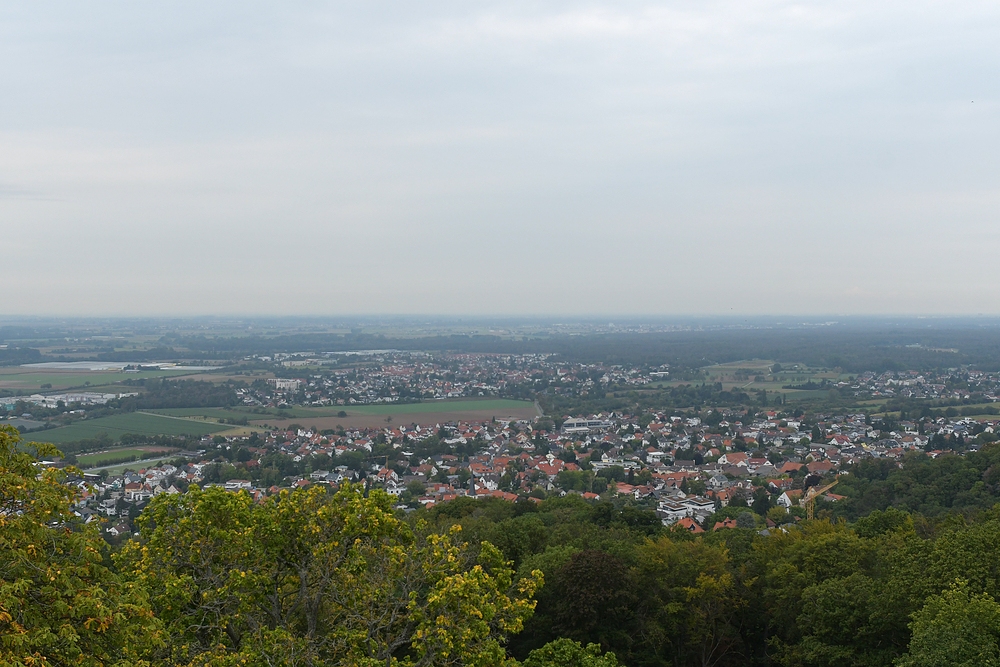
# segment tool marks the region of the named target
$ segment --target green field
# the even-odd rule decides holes
[[[97,469],[106,470],[109,475],[120,474],[126,470],[131,470],[136,471],[142,468],[150,468],[171,461],[174,457],[169,455],[161,457],[150,455],[148,458],[141,459],[147,463],[137,464],[137,462],[129,462],[106,466],[97,466],[87,469],[92,470]]]
[[[145,435],[164,435],[171,436],[188,435],[201,436],[228,430],[229,426],[201,421],[182,419],[139,412],[108,416],[91,420],[86,420],[66,426],[30,434],[33,439],[57,444],[95,438],[104,433],[113,440],[117,440],[126,433]]]
[[[166,408],[146,410],[143,412],[175,417],[211,419],[210,420],[247,418],[251,419],[269,416],[276,414],[274,410],[256,415],[247,409],[237,408]]]
[[[132,373],[113,371],[64,371],[47,368],[36,369],[17,366],[0,368],[0,389],[17,392],[35,393],[41,390],[43,385],[51,385],[51,389],[46,387],[46,391],[73,389],[97,390],[99,387],[108,391],[129,391],[128,387],[121,384],[126,379],[134,380],[146,378],[169,378],[183,375],[188,376],[192,375],[192,371],[144,371]],[[109,389],[107,385],[115,385]]]
[[[843,406],[854,405],[878,406],[885,403],[885,398],[867,401],[830,391],[830,387],[811,389],[799,389],[791,387],[806,385],[811,381],[819,385],[825,380],[831,383],[851,380],[851,374],[838,372],[834,369],[810,367],[802,363],[785,362],[781,364],[781,369],[774,373],[775,362],[771,360],[752,359],[706,366],[699,369],[705,376],[695,380],[665,380],[651,383],[645,387],[646,391],[689,385],[699,386],[703,383],[720,383],[723,390],[752,394],[765,390],[770,397],[780,396],[783,401]]]
[[[508,409],[521,409],[531,406],[531,402],[508,399],[456,399],[454,400],[435,400],[417,403],[317,407],[294,407],[282,410],[283,414],[293,418],[336,417],[341,410],[349,415],[401,415],[446,412],[477,411],[494,411],[501,412]],[[211,419],[232,418],[265,419],[279,416],[277,410],[269,409],[262,413],[255,413],[243,408],[179,408],[156,410],[152,411],[158,414],[180,417],[205,417]]]
[[[826,398],[827,390],[784,389],[784,385],[800,385],[812,381],[818,384],[824,380],[835,382],[849,379],[849,374],[839,373],[833,370],[812,368],[800,363],[785,363],[779,372],[772,374],[773,361],[754,359],[707,366],[700,369],[706,376],[704,380],[668,380],[651,383],[646,386],[651,389],[673,387],[684,385],[697,385],[704,381],[721,383],[724,390],[731,390],[751,392],[766,390],[770,393],[780,393],[790,400],[813,400]],[[756,381],[757,376],[763,376],[763,381]]]
[[[124,457],[129,456],[135,456],[137,460],[164,455],[166,452],[150,452],[143,449],[133,448],[121,448],[93,454],[86,454],[78,456],[78,465],[81,467],[87,467],[98,466],[106,462],[120,460]]]

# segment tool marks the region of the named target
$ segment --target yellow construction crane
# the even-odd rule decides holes
[[[810,488],[803,498],[802,503],[805,506],[807,515],[807,519],[814,520],[815,506],[815,501],[817,497],[825,493],[836,485],[839,480],[834,480],[833,482],[820,488],[814,487]]]

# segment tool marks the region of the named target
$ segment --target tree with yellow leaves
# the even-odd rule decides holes
[[[519,631],[534,607],[533,594],[540,582],[540,573],[516,582],[509,564],[491,544],[483,543],[475,555],[451,534],[439,535],[412,528],[393,513],[391,497],[376,491],[366,496],[360,487],[346,486],[334,494],[321,487],[284,492],[262,504],[254,504],[248,495],[194,487],[185,495],[157,497],[139,519],[140,539],[127,544],[117,562],[149,591],[153,607],[168,629],[169,645],[164,657],[177,664],[263,664],[286,665],[339,664],[401,666],[460,665],[505,665],[504,637]]]
[[[0,427],[0,665],[49,666],[72,665],[92,666],[145,664],[142,657],[161,642],[157,624],[145,602],[144,591],[121,580],[104,565],[105,544],[94,525],[83,525],[71,510],[77,489],[67,483],[67,470],[39,467],[38,456],[60,456],[54,446],[35,443],[22,444],[19,433],[12,427]]]

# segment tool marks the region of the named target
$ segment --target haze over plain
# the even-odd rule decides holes
[[[0,225],[5,312],[18,314],[431,313],[589,314],[894,313],[1000,313],[1000,266],[994,261],[1000,206],[999,4],[990,3],[749,1],[691,3],[302,3],[23,3],[0,8],[0,86]]]

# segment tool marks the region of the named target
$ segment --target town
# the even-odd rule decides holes
[[[653,414],[650,419],[614,414],[560,419],[557,429],[539,430],[548,420],[418,425],[319,433],[304,428],[243,437],[205,437],[195,451],[183,452],[171,463],[114,474],[87,472],[81,480],[77,512],[88,521],[106,516],[106,531],[110,537],[131,533],[130,521],[152,497],[164,493],[183,493],[191,483],[247,492],[259,501],[286,488],[354,483],[386,491],[407,511],[460,498],[499,498],[512,502],[538,502],[549,497],[576,494],[587,500],[622,499],[653,510],[664,526],[678,526],[694,532],[734,526],[733,520],[708,521],[731,503],[760,510],[761,523],[769,529],[804,518],[803,489],[818,485],[866,458],[900,462],[908,451],[922,451],[933,457],[971,452],[996,439],[1000,421],[942,418],[875,425],[865,414],[820,415],[811,427],[781,411],[734,411],[722,408],[697,416]],[[842,497],[830,491],[817,498],[822,503],[835,503]]]
[[[123,433],[119,446],[160,445],[159,460],[144,465],[83,465],[89,457],[115,455],[114,441],[98,439],[67,447],[73,452],[53,466],[81,462],[77,511],[87,521],[100,520],[109,539],[131,534],[133,520],[154,495],[183,493],[192,484],[249,492],[257,500],[301,486],[356,484],[385,491],[407,512],[461,498],[497,498],[516,503],[576,494],[589,502],[612,501],[652,510],[663,525],[698,532],[735,526],[732,508],[752,507],[762,531],[801,521],[809,511],[830,512],[841,498],[833,487],[814,498],[809,493],[838,481],[857,462],[872,459],[900,463],[909,451],[935,457],[970,453],[997,439],[1000,373],[967,368],[849,373],[798,364],[750,361],[695,368],[656,364],[573,363],[553,354],[437,353],[389,349],[333,353],[278,353],[246,356],[227,367],[229,381],[211,384],[212,374],[193,375],[195,382],[125,378],[98,391],[50,391],[0,398],[0,413],[29,436],[40,440],[82,424],[93,431],[121,415],[159,416],[180,429],[174,437]],[[465,419],[447,407],[491,398],[520,399],[534,416]],[[185,401],[197,396],[223,408],[189,409],[180,416],[157,409],[164,395]],[[391,404],[394,415],[352,422],[346,410]],[[183,435],[184,424],[219,424],[217,432],[200,436]],[[440,413],[406,412],[429,404]],[[135,373],[139,367],[122,363],[121,373]],[[163,364],[144,369],[154,374]]]

